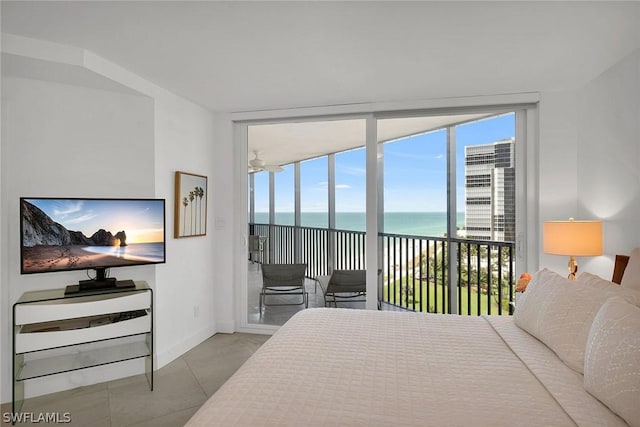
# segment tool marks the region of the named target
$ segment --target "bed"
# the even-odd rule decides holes
[[[479,425],[502,426],[640,426],[640,318],[640,283],[620,286],[584,272],[575,283],[545,269],[536,273],[518,305],[514,316],[466,316],[329,308],[307,309],[296,314],[269,339],[198,411],[189,422],[188,426],[475,426]],[[629,265],[640,269],[639,250],[636,263],[632,254]]]

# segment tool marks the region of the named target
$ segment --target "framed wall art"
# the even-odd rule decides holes
[[[206,235],[207,219],[207,177],[202,175],[193,174],[185,172],[175,171],[175,207],[174,238],[201,236]]]

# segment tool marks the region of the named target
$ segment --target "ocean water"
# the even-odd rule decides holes
[[[164,243],[160,242],[161,243],[137,243],[129,244],[125,247],[111,246],[89,246],[83,247],[84,250],[95,253],[110,255],[119,258],[136,261],[155,262],[160,262],[164,261]]]
[[[447,228],[447,219],[446,212],[386,212],[384,216],[384,233],[434,237],[441,237],[445,235]],[[365,212],[336,212],[336,230],[365,231],[366,225]],[[328,223],[327,214],[319,212],[301,212],[301,225],[309,227],[326,228]],[[279,225],[294,225],[294,212],[289,212],[276,213],[275,223]],[[268,212],[255,212],[255,223],[268,224]],[[464,212],[457,212],[457,225],[461,228],[464,224]]]

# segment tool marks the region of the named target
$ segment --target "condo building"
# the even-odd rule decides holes
[[[465,219],[466,237],[470,239],[492,241],[515,241],[515,158],[514,154],[515,144],[514,137],[487,144],[465,146]]]

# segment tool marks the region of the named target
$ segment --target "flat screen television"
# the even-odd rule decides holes
[[[67,293],[135,286],[131,280],[118,281],[109,275],[109,268],[165,263],[165,199],[47,198],[21,197],[20,202],[21,258],[21,273],[26,274],[81,270],[95,270],[93,277],[88,273],[89,279],[79,281],[78,285],[67,287]]]

